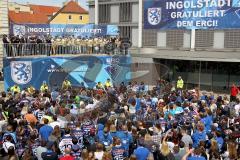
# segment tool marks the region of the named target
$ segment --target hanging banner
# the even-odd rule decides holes
[[[117,26],[115,25],[96,25],[92,24],[80,25],[69,24],[65,25],[63,24],[15,24],[11,23],[10,26],[10,34],[13,35],[25,36],[36,35],[41,36],[41,35],[62,36],[86,37],[90,37],[111,36],[118,36],[119,34],[119,30]]]
[[[109,77],[114,85],[118,85],[122,82],[128,82],[131,78],[130,70],[131,66],[131,58],[127,56],[80,56],[76,57],[55,57],[33,58],[4,58],[3,62],[4,64],[4,85],[6,90],[15,84],[17,84],[21,89],[29,87],[31,85],[38,89],[45,80],[50,87],[57,85],[57,86],[61,87],[63,80],[66,78],[71,82],[73,86],[79,86],[83,84],[87,87],[92,88],[96,86],[97,82],[105,83],[105,82]]]
[[[145,0],[144,5],[144,28],[147,29],[166,29],[164,30],[171,29],[229,29],[240,28],[240,0]]]

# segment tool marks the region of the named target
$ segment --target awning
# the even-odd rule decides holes
[[[201,61],[206,61],[225,62],[240,62],[240,52],[220,51],[192,51],[172,50],[168,50],[153,48],[144,48],[140,49],[131,49],[131,51],[130,52],[132,57],[152,58],[165,59],[182,60]]]

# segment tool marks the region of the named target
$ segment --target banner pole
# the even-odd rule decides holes
[[[191,40],[190,44],[191,42],[190,47],[190,51],[195,51],[195,42],[196,34],[196,30],[195,29],[191,29]]]
[[[138,30],[138,47],[141,48],[142,48],[142,38],[143,24],[142,25],[143,21],[143,0],[139,0],[139,15]]]
[[[98,16],[99,13],[99,9],[98,0],[95,0],[95,25],[98,25],[98,18],[99,14]]]

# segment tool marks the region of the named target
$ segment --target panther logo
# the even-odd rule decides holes
[[[21,25],[13,25],[13,34],[16,35],[24,36],[26,34],[26,30],[25,26]]]
[[[18,84],[27,84],[32,78],[32,62],[30,61],[12,61],[11,64],[11,76],[13,81]]]
[[[152,25],[158,25],[160,23],[161,19],[161,8],[148,8],[148,22]]]

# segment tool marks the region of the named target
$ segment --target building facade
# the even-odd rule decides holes
[[[89,23],[89,18],[88,11],[83,8],[79,5],[77,1],[72,1],[72,0],[68,2],[56,13],[54,15],[49,21],[50,24],[85,24]]]
[[[54,16],[54,14],[60,10],[60,7],[53,6],[49,6],[30,4],[23,4],[13,3],[9,3],[8,6],[8,15],[9,21],[10,23],[21,24],[47,24],[50,18]]]
[[[129,37],[133,45],[131,52],[133,59],[137,56],[140,61],[135,61],[137,67],[144,63],[144,60],[157,64],[164,65],[168,68],[168,73],[162,73],[161,69],[159,69],[159,77],[172,81],[176,80],[180,74],[183,78],[187,88],[198,87],[209,90],[218,90],[227,92],[232,83],[239,85],[240,75],[239,71],[238,71],[240,59],[240,29],[218,30],[170,30],[142,29],[144,22],[139,22],[139,15],[143,17],[144,0],[98,0],[97,3],[93,0],[89,1],[89,7],[90,23],[98,22],[100,24],[115,24],[119,26],[121,37]],[[98,9],[98,14],[94,13]],[[96,3],[98,7],[94,7]],[[98,16],[96,21],[95,16]]]
[[[83,8],[79,5],[78,1],[71,0],[69,1],[64,2],[62,7],[54,6],[39,5],[33,4],[19,4],[14,2],[10,2],[8,5],[8,10],[9,22],[17,24],[85,24],[89,23],[89,18],[88,11]]]
[[[9,32],[8,23],[8,0],[1,0],[0,3],[0,39],[1,39],[1,35],[6,34],[10,33]],[[0,41],[0,57],[2,60],[3,56],[3,46],[2,41]],[[0,68],[2,68],[3,64],[1,60],[0,63]]]

